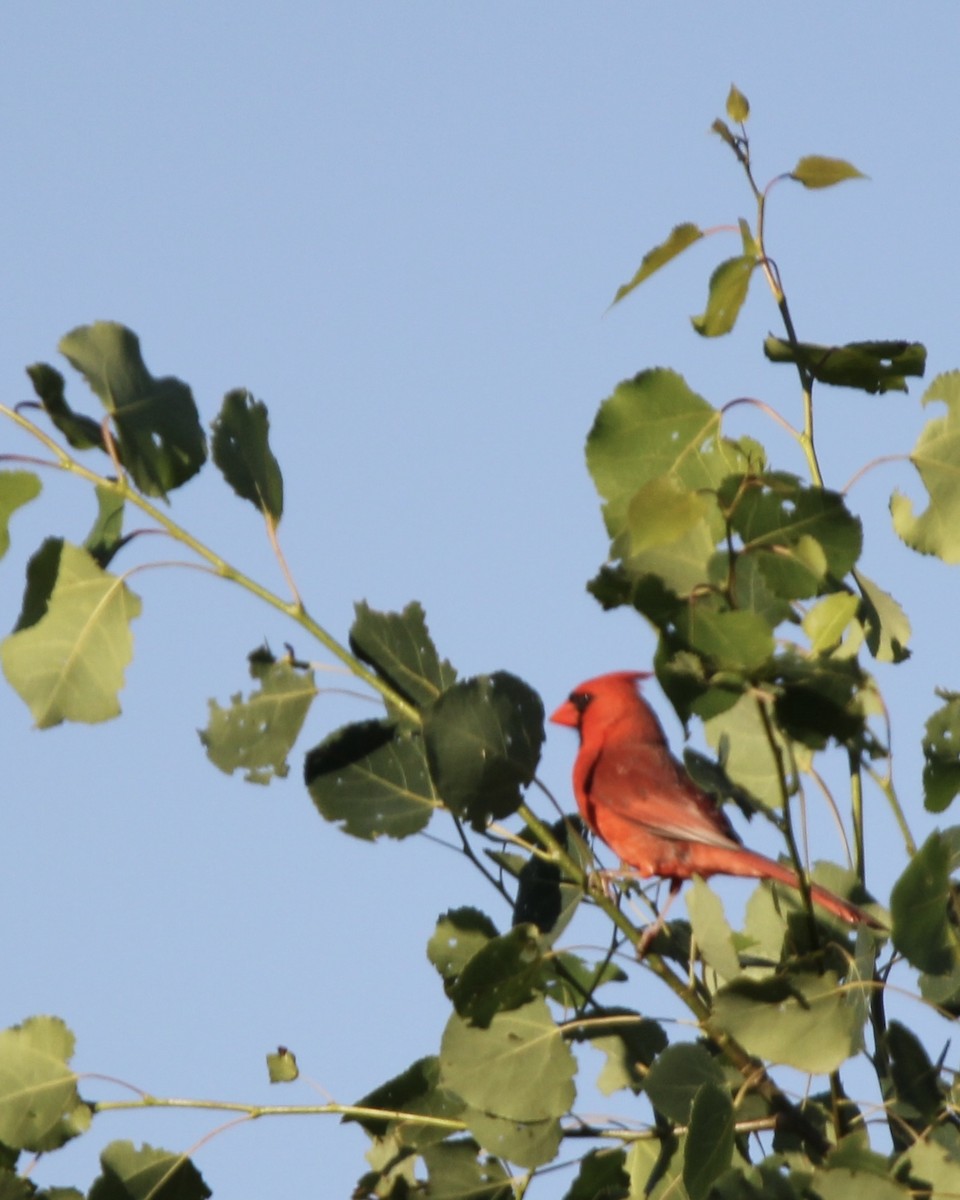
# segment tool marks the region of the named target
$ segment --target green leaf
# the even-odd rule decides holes
[[[958,942],[949,914],[951,895],[950,871],[953,857],[948,839],[938,831],[934,831],[913,857],[895,884],[891,893],[892,939],[894,946],[912,965],[925,972],[935,975],[946,974],[958,963]]]
[[[214,461],[228,483],[238,496],[249,501],[276,525],[281,520],[283,509],[283,481],[279,465],[269,446],[269,419],[266,405],[243,388],[226,393],[219,415],[212,424],[211,452]]]
[[[741,153],[740,147],[737,139],[727,124],[722,119],[718,118],[713,121],[711,127],[711,131],[715,133],[740,157]]]
[[[122,535],[124,512],[124,499],[112,489],[97,485],[95,491],[98,507],[97,517],[83,545],[100,567],[106,569],[113,557],[124,544],[126,540]]]
[[[574,1101],[576,1062],[544,1000],[537,998],[521,1008],[496,1015],[488,1028],[474,1027],[455,1014],[451,1017],[442,1038],[440,1057],[441,1082],[463,1098],[470,1107],[497,1117],[528,1123],[559,1118],[568,1112]]]
[[[350,724],[333,733],[306,754],[305,781],[315,804],[326,820],[340,822],[342,830],[357,837],[372,840],[382,835],[399,839],[423,830],[440,803],[430,778],[422,741],[419,735],[384,719]]]
[[[725,1080],[723,1067],[702,1045],[691,1043],[676,1043],[663,1051],[652,1065],[646,1077],[644,1088],[656,1110],[670,1120],[680,1124],[688,1124],[696,1095],[704,1085],[723,1087]]]
[[[74,413],[65,399],[65,380],[59,372],[47,364],[38,363],[25,369],[45,411],[58,431],[62,434],[70,446],[75,449],[104,448],[102,428],[98,422],[87,416]]]
[[[240,692],[235,694],[226,709],[210,698],[208,726],[198,733],[208,757],[226,775],[241,769],[247,782],[267,784],[275,777],[285,778],[289,771],[288,756],[298,736],[317,691],[313,671],[297,668],[288,660],[275,660],[269,652],[255,651],[248,656],[251,677],[261,685],[245,699]]]
[[[627,507],[625,532],[628,542],[622,556],[631,557],[651,548],[671,544],[704,522],[710,511],[710,505],[706,498],[685,488],[672,476],[666,475],[643,484],[632,496]]]
[[[951,1148],[936,1140],[936,1133],[913,1143],[904,1156],[903,1165],[909,1164],[910,1175],[915,1180],[921,1181],[930,1189],[929,1200],[946,1200],[960,1194],[960,1156],[955,1147]],[[897,1163],[894,1168],[899,1173],[901,1163]]]
[[[390,1134],[397,1137],[401,1145],[419,1147],[448,1136],[449,1130],[416,1122],[408,1118],[399,1119],[387,1115],[396,1112],[455,1119],[465,1111],[463,1101],[453,1093],[440,1086],[439,1060],[434,1056],[428,1056],[417,1060],[407,1069],[378,1087],[356,1102],[356,1108],[382,1110],[386,1115],[382,1118],[367,1116],[346,1115],[343,1122],[357,1122],[372,1136],[382,1138]]]
[[[480,1148],[471,1138],[437,1144],[424,1150],[423,1157],[428,1175],[427,1193],[432,1200],[510,1200],[514,1195],[507,1173],[501,1163],[490,1157],[480,1160],[478,1156]]]
[[[280,1046],[275,1053],[267,1053],[266,1058],[270,1083],[283,1083],[295,1081],[300,1075],[295,1056],[288,1048]]]
[[[683,1181],[690,1200],[707,1200],[714,1183],[731,1164],[735,1146],[734,1111],[728,1088],[714,1083],[704,1083],[695,1094],[691,1110],[689,1128],[684,1148],[683,1169]]]
[[[853,342],[842,345],[823,345],[802,342],[795,346],[785,340],[769,335],[764,342],[764,353],[771,362],[799,365],[817,381],[834,386],[854,388],[871,394],[907,390],[906,376],[923,376],[926,360],[926,348],[921,344],[898,340]]]
[[[463,967],[449,993],[458,1014],[475,1025],[486,1027],[497,1012],[513,1010],[529,1002],[542,986],[543,964],[536,927],[527,924],[514,927],[507,933],[486,942]]]
[[[717,267],[711,276],[709,284],[707,307],[701,316],[691,318],[694,329],[703,336],[714,337],[725,335],[733,329],[742,306],[746,299],[753,270],[757,265],[756,256],[744,255],[726,260]]]
[[[483,1149],[527,1169],[535,1168],[555,1160],[564,1132],[557,1118],[531,1122],[523,1122],[496,1116],[468,1107],[462,1114],[462,1118]]]
[[[769,981],[768,985],[745,979],[734,980],[715,995],[710,1026],[730,1035],[750,1053],[765,1060],[793,1066],[802,1071],[818,1074],[833,1071],[862,1048],[862,1031],[856,1005],[849,1000],[834,972],[826,971],[821,975],[799,974]]]
[[[375,670],[378,676],[418,708],[428,705],[456,682],[456,671],[446,659],[441,660],[427,628],[424,610],[418,602],[412,601],[399,613],[384,613],[371,609],[364,601],[355,605],[356,616],[350,632],[350,647],[356,655]]]
[[[696,877],[686,895],[686,902],[696,944],[705,962],[724,980],[730,980],[740,974],[740,963],[734,944],[732,931],[726,920],[722,903],[719,898],[702,879]]]
[[[451,685],[424,714],[423,733],[433,783],[444,804],[457,816],[469,820],[475,829],[483,829],[490,820],[508,816],[522,804],[521,790],[532,782],[544,736],[543,723],[544,711],[540,697],[521,680],[503,671],[481,676]]]
[[[723,764],[727,773],[736,784],[769,808],[778,809],[782,803],[778,760],[768,736],[757,701],[749,695],[742,695],[732,707],[706,720],[704,728],[708,742],[717,749],[722,744],[728,749]]]
[[[831,738],[839,744],[864,747],[872,745],[866,727],[864,696],[867,681],[856,659],[838,657],[811,659],[788,649],[777,657],[776,664],[778,687],[775,704],[777,722],[783,734],[814,749],[823,749]]]
[[[462,907],[449,911],[440,917],[435,930],[428,943],[426,955],[446,983],[453,983],[474,955],[499,935],[497,928],[487,915],[472,907]]]
[[[618,288],[612,303],[616,304],[648,278],[691,245],[703,237],[703,232],[693,223],[683,223],[674,227],[667,239],[649,251],[644,256],[638,269],[630,281]]]
[[[668,1042],[663,1028],[655,1021],[642,1017],[632,1009],[609,1007],[590,1011],[591,1015],[574,1031],[577,1041],[587,1040],[607,1058],[596,1085],[604,1096],[626,1088],[638,1093],[643,1088],[647,1071],[658,1055],[666,1049]]]
[[[845,160],[821,156],[805,156],[800,158],[790,176],[808,189],[825,188],[847,180],[867,177],[855,167]]]
[[[77,1093],[77,1077],[68,1065],[74,1050],[74,1036],[59,1018],[38,1016],[0,1032],[0,1143],[15,1150],[27,1150],[37,1153],[54,1150],[89,1128],[92,1113]]]
[[[960,693],[939,692],[944,704],[930,716],[925,725],[925,735],[922,743],[925,760],[923,772],[924,803],[927,810],[933,812],[943,812],[960,791]]]
[[[39,478],[31,472],[18,470],[12,471],[0,471],[0,559],[5,555],[10,546],[9,527],[9,519],[16,510],[32,500],[40,493],[41,485]]]
[[[861,603],[856,596],[847,592],[837,592],[822,598],[806,613],[802,621],[803,628],[810,640],[812,651],[816,654],[828,654],[838,647],[851,623],[854,619]]]
[[[930,1060],[922,1044],[915,1034],[897,1021],[891,1021],[884,1034],[884,1047],[890,1059],[890,1072],[894,1087],[894,1095],[886,1097],[886,1104],[891,1105],[897,1117],[904,1121],[919,1133],[937,1122],[943,1114],[946,1090],[940,1080],[938,1070]]]
[[[59,573],[64,542],[62,538],[46,538],[28,561],[26,569],[26,583],[20,612],[14,632],[28,628],[36,624],[46,613]]]
[[[688,648],[693,649],[708,662],[713,670],[749,673],[760,669],[771,658],[774,648],[773,634],[765,620],[756,613],[735,611],[717,611],[708,604],[691,603],[683,610],[676,624],[676,633]]]
[[[114,419],[117,445],[121,461],[140,491],[149,496],[163,496],[195,475],[206,459],[206,441],[191,391],[184,383],[171,377],[153,378],[144,364],[138,338],[132,331],[114,322],[99,322],[72,330],[59,343],[60,351],[82,375]]]
[[[591,1150],[581,1160],[577,1176],[563,1200],[627,1200],[630,1195],[630,1179],[624,1168],[626,1156],[624,1150],[617,1148]]]
[[[861,592],[863,601],[860,616],[866,631],[867,643],[871,653],[877,661],[898,663],[911,656],[907,646],[912,632],[909,620],[899,603],[858,569],[853,569],[853,575]]]
[[[749,103],[747,99],[733,83],[731,85],[726,102],[726,111],[729,118],[738,123],[743,123],[749,118]]]
[[[89,1200],[204,1200],[212,1194],[191,1160],[182,1155],[143,1144],[138,1150],[128,1141],[116,1141],[106,1147],[100,1157],[102,1173],[94,1182],[88,1194]]]
[[[117,695],[123,684],[124,670],[132,655],[131,621],[141,613],[140,599],[128,589],[122,579],[102,571],[87,552],[66,542],[61,549],[57,578],[45,614],[32,626],[18,630],[0,643],[0,663],[9,682],[30,708],[38,727],[47,728],[68,720],[96,723],[117,715],[121,711]]]
[[[929,495],[929,506],[918,516],[914,515],[914,503],[899,491],[892,494],[890,506],[895,531],[907,545],[921,553],[936,555],[949,564],[960,562],[960,370],[936,376],[922,398],[923,405],[942,400],[947,406],[947,415],[929,421],[924,428],[910,456]]]

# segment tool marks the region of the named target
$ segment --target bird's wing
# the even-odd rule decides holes
[[[662,746],[621,749],[608,746],[596,761],[590,782],[590,798],[594,808],[607,810],[652,834],[667,839],[728,848],[740,846],[740,840],[726,816],[714,800],[694,783],[684,769]]]

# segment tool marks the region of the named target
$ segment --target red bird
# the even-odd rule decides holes
[[[671,896],[693,875],[706,879],[717,874],[769,879],[798,889],[800,881],[793,870],[745,848],[717,802],[697,785],[670,752],[659,719],[638,693],[638,682],[650,676],[647,672],[623,671],[604,675],[579,685],[549,719],[556,723],[578,729],[581,745],[573,768],[573,787],[581,815],[587,824],[625,863],[642,877],[657,876],[671,880]],[[883,928],[869,913],[816,884],[809,884],[813,902],[850,923]]]

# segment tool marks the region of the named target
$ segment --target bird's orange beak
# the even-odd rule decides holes
[[[555,710],[551,715],[549,719],[552,723],[575,728],[579,727],[580,717],[580,713],[569,698]]]

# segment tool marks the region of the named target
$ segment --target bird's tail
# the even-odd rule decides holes
[[[739,847],[731,852],[730,872],[719,866],[717,873],[727,873],[744,876],[769,879],[800,891],[800,882],[794,870],[760,854]],[[809,888],[812,901],[828,912],[851,924],[861,924],[873,929],[884,930],[885,926],[866,910],[819,885],[811,882]],[[716,850],[713,857],[716,862]]]

